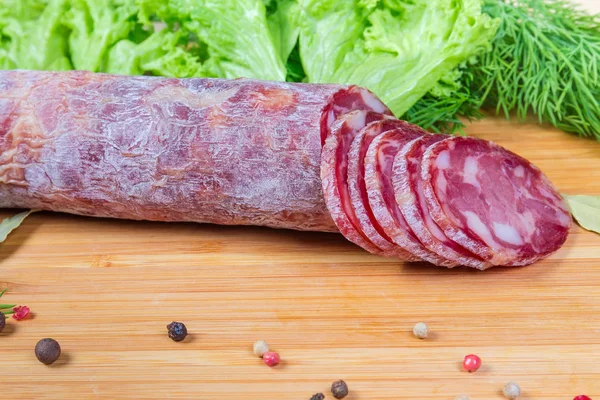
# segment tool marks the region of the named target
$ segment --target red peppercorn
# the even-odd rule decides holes
[[[274,352],[267,352],[263,354],[263,359],[264,363],[270,367],[276,366],[280,361],[280,357],[278,353]]]
[[[480,358],[477,355],[471,354],[464,357],[463,366],[466,371],[470,372],[474,372],[478,370],[481,366],[482,362]]]
[[[591,398],[585,395],[580,395],[576,396],[573,400],[592,400]]]
[[[30,311],[29,307],[25,306],[18,306],[13,308],[13,318],[16,320],[22,320],[26,318],[29,315]]]

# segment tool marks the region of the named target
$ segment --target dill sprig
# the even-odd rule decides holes
[[[493,50],[485,54],[472,70],[474,78],[473,85],[484,93],[484,104],[495,108],[497,113],[504,113],[508,119],[513,111],[520,120],[533,112],[541,122],[548,122],[560,129],[585,136],[594,136],[600,140],[600,24],[598,16],[588,15],[566,0],[484,0],[484,11],[494,17],[500,18],[501,24],[493,44]]]
[[[484,116],[480,109],[482,104],[482,95],[472,86],[473,78],[473,74],[462,66],[456,69],[461,74],[454,90],[449,90],[441,93],[434,91],[429,92],[413,105],[402,118],[421,127],[426,130],[437,133],[447,133],[452,134],[457,133],[464,134],[463,128],[465,128],[464,119],[471,121],[483,118]]]
[[[454,93],[437,96],[429,94],[419,100],[407,114],[406,118],[431,130],[451,133],[462,130],[461,118],[480,118],[479,106],[493,109],[509,118],[514,115],[521,121],[531,114],[536,115],[541,123],[549,123],[564,131],[600,140],[600,16],[589,15],[570,2],[563,0],[484,0],[483,11],[501,20],[491,51],[479,57],[479,61],[468,66],[460,81],[463,86]]]

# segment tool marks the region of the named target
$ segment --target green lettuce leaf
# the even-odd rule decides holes
[[[138,0],[137,4],[141,7],[141,21],[149,22],[158,18],[172,27],[182,28],[194,34],[202,46],[206,46],[207,58],[204,62],[204,69],[207,75],[225,78],[237,78],[242,77],[283,81],[286,75],[285,65],[274,45],[267,21],[265,5],[262,0]]]
[[[153,33],[140,43],[129,40],[122,40],[110,49],[104,72],[126,75],[138,75],[147,74],[183,78],[203,76],[208,76],[200,60],[191,52],[186,50],[188,37],[183,31],[171,32],[166,29]]]
[[[69,47],[71,59],[74,69],[87,70],[96,72],[101,71],[104,61],[110,48],[120,40],[127,38],[136,25],[135,18],[138,10],[132,0],[69,0],[71,7],[65,17],[65,23],[71,30],[69,37]]]
[[[0,69],[9,69],[54,70],[68,70],[73,68],[68,57],[68,45],[67,38],[69,33],[68,28],[62,24],[63,17],[68,8],[67,0],[4,0],[0,9]]]
[[[310,82],[327,83],[336,83],[336,72],[341,66],[347,53],[351,52],[367,26],[366,13],[356,0],[346,0],[342,1],[330,0],[299,0],[301,14],[300,19],[300,54],[305,72]]]
[[[298,44],[293,48],[291,53],[288,58],[286,65],[287,72],[286,81],[291,82],[307,82],[307,77],[302,65],[302,61],[300,57],[299,45]]]
[[[273,43],[282,61],[287,61],[298,40],[300,30],[298,18],[299,6],[297,0],[270,0],[267,5],[267,20]]]
[[[350,83],[367,87],[380,97],[396,115],[404,115],[418,100],[435,87],[443,77],[465,60],[488,49],[498,26],[498,22],[481,13],[480,0],[349,0],[342,2],[334,1],[300,0],[302,15],[300,42],[302,63],[311,82]]]

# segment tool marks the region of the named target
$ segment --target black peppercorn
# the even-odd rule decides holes
[[[334,381],[331,387],[331,391],[333,395],[336,399],[341,399],[347,396],[348,394],[348,387],[346,383],[342,380]]]
[[[183,323],[174,321],[167,326],[168,332],[168,336],[173,340],[178,342],[184,340],[187,335],[187,331],[186,327]]]
[[[316,393],[318,394],[314,394],[310,399],[311,400],[324,400],[325,398],[324,394],[322,393]]]
[[[4,313],[0,312],[0,334],[3,331],[6,325],[6,318]]]
[[[47,365],[54,363],[61,355],[61,349],[59,344],[56,340],[49,338],[45,338],[40,340],[37,344],[35,348],[35,353],[38,360],[43,363]]]

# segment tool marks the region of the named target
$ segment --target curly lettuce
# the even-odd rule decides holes
[[[203,61],[205,70],[208,75],[225,78],[234,78],[243,77],[270,80],[285,81],[286,71],[285,64],[273,42],[266,15],[266,6],[262,0],[137,0],[141,10],[141,18],[147,22],[156,17],[171,26],[182,28],[194,34],[195,38],[206,47],[207,59]]]
[[[310,82],[351,83],[367,87],[380,97],[396,115],[403,115],[422,97],[437,85],[438,81],[464,61],[488,49],[498,27],[498,21],[482,13],[479,0],[350,0],[342,1],[299,0],[302,14],[300,40],[301,59]]]
[[[46,1],[42,0],[4,0],[0,12],[0,68],[7,69],[60,70],[68,70],[73,68],[69,56],[68,40],[69,30],[62,22],[64,14],[68,8],[68,0],[62,0]]]

